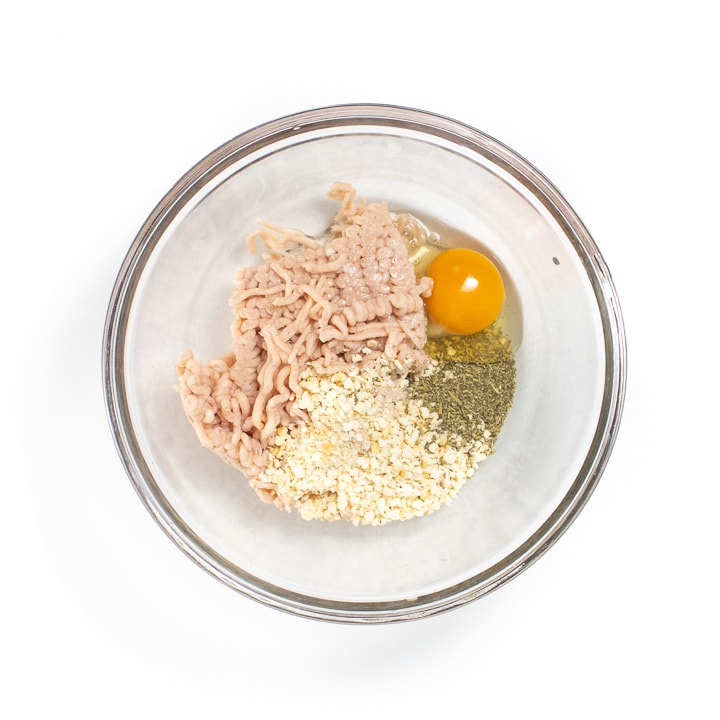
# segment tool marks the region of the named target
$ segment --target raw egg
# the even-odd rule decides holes
[[[442,251],[428,266],[427,275],[433,279],[433,287],[430,295],[425,301],[428,314],[432,323],[441,327],[450,334],[467,335],[479,332],[490,326],[498,318],[505,299],[505,290],[503,280],[497,267],[483,254],[467,248],[455,248]]]

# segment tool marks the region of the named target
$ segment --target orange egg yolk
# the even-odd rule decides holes
[[[434,280],[431,295],[425,301],[428,314],[431,321],[451,334],[466,335],[479,332],[490,326],[497,318],[502,308],[505,298],[505,292],[503,280],[497,268],[489,259],[479,252],[465,248],[454,248],[441,252],[430,264],[426,273]]]

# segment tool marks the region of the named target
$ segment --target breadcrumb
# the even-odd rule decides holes
[[[278,504],[288,509],[295,507],[304,519],[349,520],[355,525],[377,525],[429,514],[455,498],[462,486],[492,450],[486,439],[468,442],[457,436],[450,437],[441,430],[439,416],[408,396],[408,371],[400,365],[382,361],[362,370],[353,367],[346,371],[322,376],[310,367],[300,377],[302,393],[295,402],[309,415],[309,420],[290,429],[284,428],[275,435],[266,468],[258,479],[273,486]]]

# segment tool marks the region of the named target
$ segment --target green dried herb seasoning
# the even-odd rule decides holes
[[[503,425],[513,401],[516,384],[516,366],[510,343],[499,327],[493,326],[487,330],[470,336],[445,336],[428,339],[425,351],[434,361],[432,369],[413,378],[409,390],[411,395],[421,400],[429,410],[437,412],[448,435],[457,435],[466,440],[477,440],[485,437],[492,447]]]
[[[495,323],[484,331],[467,336],[447,335],[428,338],[424,349],[429,356],[440,363],[447,362],[461,362],[490,363],[502,361],[512,358],[511,344],[498,323]]]

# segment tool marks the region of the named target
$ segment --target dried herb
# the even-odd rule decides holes
[[[414,377],[410,386],[410,393],[421,400],[429,410],[437,412],[446,431],[451,435],[455,434],[468,441],[487,438],[492,446],[502,427],[513,401],[516,384],[516,373],[515,362],[510,343],[499,327],[492,327],[487,330],[472,336],[446,336],[429,339],[425,349],[427,353],[436,363],[431,371]]]
[[[499,324],[495,323],[482,332],[467,336],[445,335],[434,337],[429,337],[424,349],[429,356],[441,363],[448,362],[464,362],[487,363],[499,362],[513,357],[510,341],[504,334]]]

